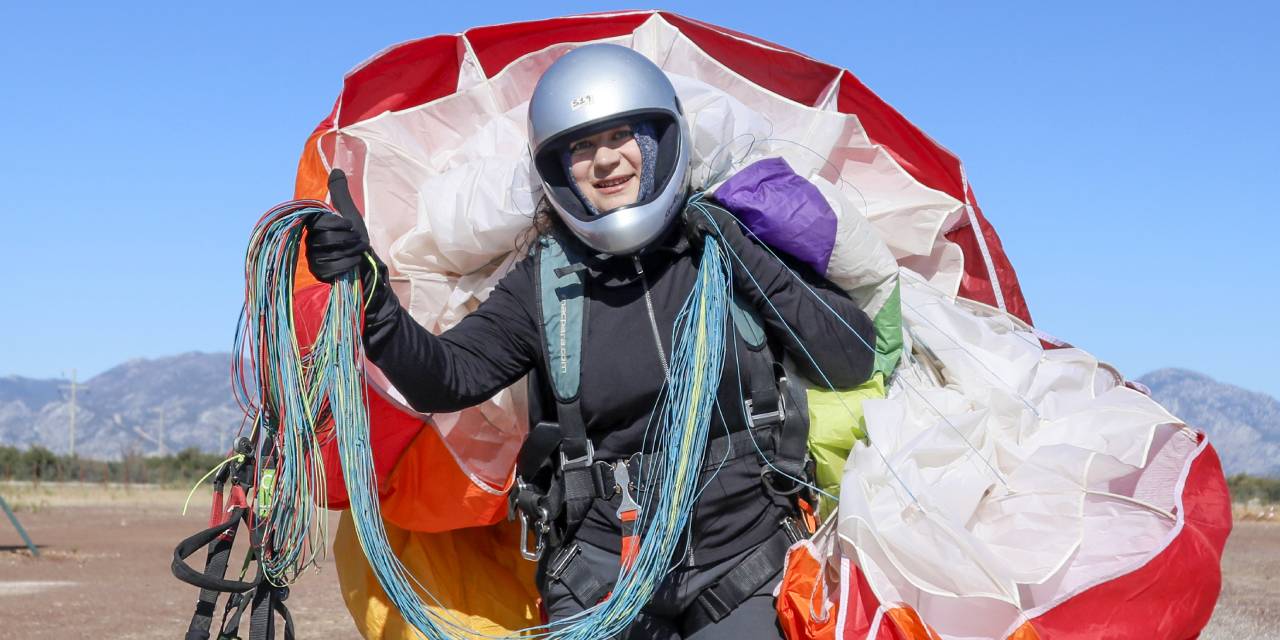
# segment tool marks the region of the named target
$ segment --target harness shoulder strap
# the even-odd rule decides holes
[[[738,333],[752,350],[760,350],[766,343],[766,338],[762,324],[758,314],[742,301],[741,296],[735,294],[732,299],[731,315],[736,329]]]
[[[748,348],[741,365],[746,379],[745,389],[748,395],[744,400],[750,428],[760,428],[773,424],[781,425],[775,432],[773,465],[786,475],[795,478],[804,478],[807,472],[809,422],[805,392],[798,380],[791,380],[766,344],[767,340],[759,313],[735,294],[731,313],[736,330]],[[786,492],[797,487],[796,483],[776,478],[766,478],[774,489],[783,488]]]
[[[556,400],[557,418],[561,438],[559,443],[560,461],[558,472],[562,478],[564,507],[570,528],[580,522],[596,493],[591,471],[594,455],[580,407],[580,390],[582,359],[582,339],[587,311],[582,259],[574,243],[561,241],[552,234],[546,234],[540,239],[536,249],[538,298],[544,335],[543,348],[551,385]]]

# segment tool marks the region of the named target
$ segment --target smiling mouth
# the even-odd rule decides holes
[[[595,189],[604,193],[612,193],[620,190],[635,176],[629,175],[624,177],[612,178],[595,182],[593,185]]]

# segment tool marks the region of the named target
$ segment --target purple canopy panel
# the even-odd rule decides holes
[[[741,170],[716,190],[714,197],[737,217],[755,236],[775,250],[782,251],[814,268],[820,274],[825,275],[834,245],[837,223],[835,214],[817,187],[794,172],[783,158],[768,158],[754,163]]]

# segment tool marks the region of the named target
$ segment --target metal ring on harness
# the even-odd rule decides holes
[[[804,482],[794,478],[787,477],[786,480],[790,482],[791,486],[785,489],[780,489],[775,482],[776,470],[771,467],[767,466],[761,469],[760,477],[761,481],[765,488],[775,495],[784,496],[789,496],[796,495],[806,487]]]

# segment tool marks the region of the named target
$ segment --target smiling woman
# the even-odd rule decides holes
[[[576,140],[570,144],[567,153],[568,170],[580,195],[599,213],[635,203],[640,198],[643,178],[649,177],[651,171],[645,172],[646,161],[652,154],[645,154],[639,140],[644,139],[648,147],[653,137],[647,132],[628,124],[619,126]]]

